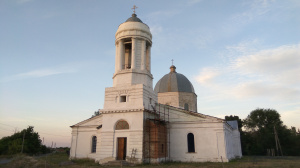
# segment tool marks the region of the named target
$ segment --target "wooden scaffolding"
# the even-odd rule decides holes
[[[170,143],[169,120],[169,109],[167,105],[155,104],[155,106],[152,106],[150,110],[146,110],[144,111],[143,144],[143,162],[146,163],[153,163],[166,162],[170,160],[169,156],[170,150]]]

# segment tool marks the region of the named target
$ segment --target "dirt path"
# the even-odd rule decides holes
[[[4,164],[8,163],[13,159],[4,158],[0,158],[0,164]]]

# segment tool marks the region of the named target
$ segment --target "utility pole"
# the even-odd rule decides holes
[[[23,135],[22,148],[21,153],[23,153],[24,142],[25,134],[26,131],[24,131]]]
[[[274,125],[274,130],[275,138],[276,148],[277,154],[279,157],[281,152],[281,156],[283,156],[283,155],[280,143],[277,132],[275,127]],[[279,152],[280,150],[280,153]]]

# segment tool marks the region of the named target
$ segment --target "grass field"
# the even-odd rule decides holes
[[[253,156],[246,156],[241,159],[237,159],[227,163],[214,163],[210,162],[198,163],[187,163],[173,162],[157,164],[147,164],[132,166],[135,168],[148,168],[152,167],[165,168],[165,167],[170,168],[187,168],[191,167],[212,168],[300,168],[300,157],[275,157]],[[57,153],[36,157],[29,156],[23,155],[19,155],[11,157],[5,157],[1,156],[0,160],[4,161],[6,159],[11,161],[4,164],[0,164],[0,168],[62,168],[64,167],[69,168],[86,168],[105,167],[95,163],[93,160],[85,159],[69,160],[67,155],[63,153]],[[114,166],[117,167],[122,167],[120,166]],[[132,167],[131,165],[127,167]]]

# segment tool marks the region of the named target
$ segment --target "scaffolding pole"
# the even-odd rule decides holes
[[[143,151],[143,156],[144,162],[150,163],[153,161],[152,160],[156,162],[165,161],[169,161],[170,159],[169,154],[170,156],[170,143],[169,122],[169,108],[168,106],[159,104],[155,104],[155,107],[152,106],[153,110],[145,110],[144,119],[144,124]],[[163,111],[162,109],[163,106]]]

